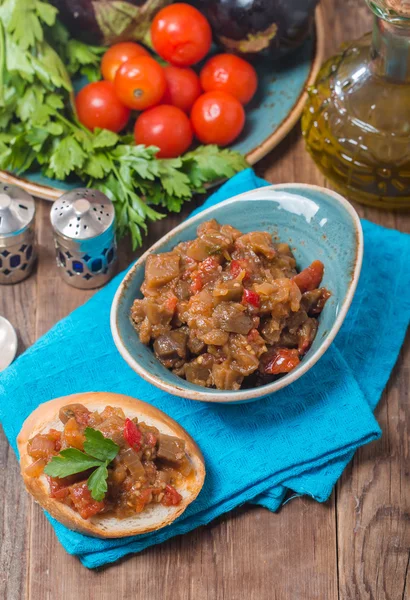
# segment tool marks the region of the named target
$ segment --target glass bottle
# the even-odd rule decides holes
[[[307,148],[320,170],[342,194],[353,200],[369,205],[390,209],[410,209],[410,0],[366,0],[374,15],[373,32],[352,43],[345,45],[337,55],[331,58],[322,66],[314,86],[309,91],[309,98],[302,117],[302,129]]]

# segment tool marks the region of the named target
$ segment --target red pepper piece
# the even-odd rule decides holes
[[[138,452],[141,447],[142,438],[142,434],[140,430],[134,422],[128,418],[125,421],[124,429],[123,433],[124,437],[127,442],[134,450]]]
[[[249,271],[247,269],[248,265],[246,261],[247,260],[241,259],[239,260],[232,260],[230,264],[230,272],[233,277],[233,278],[237,278],[240,274],[241,272],[245,270],[245,275],[243,279],[249,279],[250,275]]]
[[[324,270],[324,266],[322,262],[318,260],[314,260],[312,264],[293,277],[292,279],[297,285],[302,293],[313,290],[319,287],[320,284],[323,277]]]
[[[245,289],[244,289],[242,301],[243,304],[247,303],[255,307],[255,308],[259,308],[260,304],[260,295],[255,292],[251,290]]]
[[[264,373],[273,375],[287,373],[294,369],[300,362],[298,350],[285,348],[277,348],[272,351],[269,360],[264,368]]]

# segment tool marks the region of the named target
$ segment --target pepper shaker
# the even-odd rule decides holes
[[[79,188],[64,194],[54,202],[50,213],[54,234],[57,267],[63,280],[74,287],[84,289],[91,289],[102,286],[110,280],[115,270],[117,256],[115,234],[115,213],[113,204],[106,195],[97,190],[86,188]]]
[[[28,277],[32,270],[36,258],[34,226],[35,204],[33,197],[17,186],[0,183],[0,284],[14,284]]]

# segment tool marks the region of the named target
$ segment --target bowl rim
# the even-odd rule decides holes
[[[113,340],[120,354],[131,368],[144,379],[155,386],[172,395],[199,401],[233,404],[261,399],[289,385],[304,375],[309,369],[315,365],[328,349],[339,331],[348,311],[358,284],[363,258],[363,233],[360,219],[355,209],[343,196],[332,190],[316,185],[295,183],[265,185],[231,197],[198,213],[179,224],[153,244],[134,264],[127,272],[119,285],[112,302],[110,314],[110,324]],[[339,312],[325,339],[311,356],[301,362],[301,368],[296,372],[291,372],[274,382],[255,388],[240,390],[231,395],[222,390],[211,393],[206,392],[206,388],[195,390],[183,387],[184,380],[181,378],[181,386],[163,381],[160,377],[155,376],[142,366],[130,353],[122,340],[117,323],[117,316],[121,299],[129,281],[133,278],[135,271],[144,264],[148,256],[157,250],[188,225],[202,220],[216,208],[226,206],[261,191],[268,191],[285,192],[291,188],[293,192],[300,191],[302,196],[305,190],[318,191],[331,197],[350,215],[356,234],[356,253],[355,262],[347,292],[340,306]],[[250,198],[249,199],[260,200],[260,198]]]

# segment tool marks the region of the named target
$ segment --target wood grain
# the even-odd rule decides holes
[[[0,463],[5,474],[0,483],[1,494],[5,501],[1,506],[0,598],[7,600],[135,600],[365,600],[410,600],[410,468],[409,453],[410,407],[408,395],[410,372],[410,344],[409,340],[403,350],[377,412],[384,434],[381,440],[360,450],[344,474],[329,502],[323,505],[301,498],[289,501],[276,516],[261,508],[245,507],[189,534],[95,572],[88,571],[62,549],[41,509],[27,498],[18,475],[17,463],[3,436],[0,440]],[[37,233],[41,247],[38,272],[22,284],[0,290],[0,313],[9,318],[18,329],[21,351],[67,314],[87,300],[93,293],[70,288],[58,278],[54,265],[54,254],[48,215],[50,204],[38,202]],[[305,151],[298,126],[274,151],[257,165],[257,173],[273,183],[288,181],[327,185]],[[326,54],[330,55],[344,41],[360,35],[370,27],[370,17],[363,0],[322,0],[327,31]],[[410,232],[410,217],[359,207],[360,215],[390,227]],[[144,250],[195,208],[192,204],[185,207],[182,215],[174,215],[151,226]],[[125,240],[120,248],[120,268],[124,268],[136,255]]]

